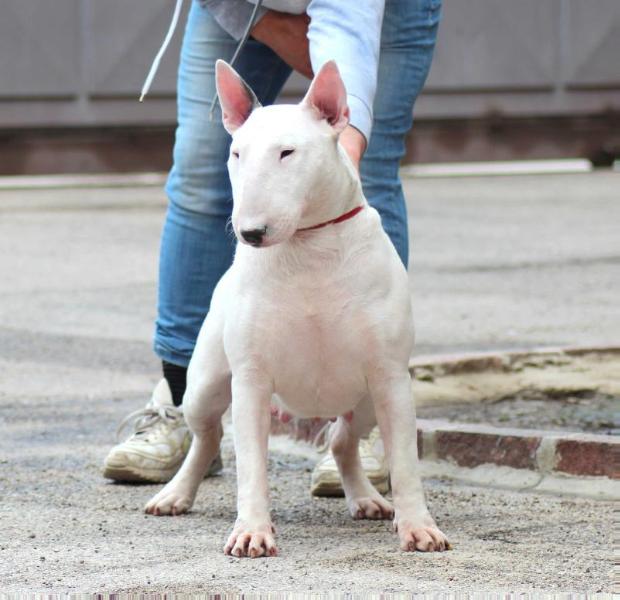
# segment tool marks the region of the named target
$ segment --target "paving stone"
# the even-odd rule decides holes
[[[561,439],[556,442],[556,470],[573,475],[602,476],[620,480],[620,442],[617,437],[614,442],[598,441],[593,441],[585,439]]]

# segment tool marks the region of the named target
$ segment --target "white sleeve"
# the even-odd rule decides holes
[[[325,62],[332,59],[336,61],[347,90],[350,113],[350,124],[359,129],[368,141],[371,132],[373,115],[372,110],[377,83],[377,74],[379,59],[381,31],[385,0],[311,0],[307,10],[311,20],[308,34],[310,47],[310,57],[315,74]]]

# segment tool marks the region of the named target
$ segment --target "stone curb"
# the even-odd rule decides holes
[[[460,467],[471,468],[489,464],[497,466],[531,470],[543,475],[551,474],[578,477],[604,477],[610,479],[620,479],[620,439],[614,436],[507,428],[419,419],[418,424],[418,446],[421,459],[447,461]]]

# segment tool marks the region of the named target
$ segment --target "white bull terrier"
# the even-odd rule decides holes
[[[222,434],[221,417],[231,403],[238,486],[238,518],[223,551],[238,557],[274,556],[277,552],[270,512],[267,461],[272,401],[284,412],[301,417],[338,418],[331,429],[330,446],[341,474],[347,505],[353,518],[392,519],[403,550],[444,550],[450,546],[427,509],[418,468],[416,421],[408,366],[414,335],[407,273],[382,226],[378,213],[366,202],[357,172],[337,139],[348,122],[346,92],[335,62],[327,62],[316,76],[301,104],[261,107],[252,91],[226,62],[217,61],[216,80],[225,129],[233,136],[228,164],[234,199],[232,224],[239,243],[233,264],[217,285],[188,370],[183,412],[194,437],[189,453],[179,472],[146,506],[145,512],[156,515],[181,514],[192,506],[198,487],[219,449]],[[378,421],[391,474],[394,508],[374,489],[362,469],[357,443]]]

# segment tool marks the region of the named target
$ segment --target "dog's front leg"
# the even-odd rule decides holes
[[[390,468],[391,480],[395,512],[394,527],[399,536],[401,549],[408,551],[440,551],[449,547],[446,536],[441,532],[427,509],[419,469],[417,445],[417,434],[415,410],[411,394],[411,382],[408,371],[399,376],[382,377],[380,381],[373,382],[371,391],[375,407],[376,414]]]
[[[268,440],[271,417],[270,413],[271,387],[256,382],[256,373],[249,377],[233,376],[232,389],[232,413],[236,459],[238,496],[237,501],[238,516],[232,532],[224,548],[225,553],[240,557],[276,556],[277,552],[274,537],[274,529],[270,518],[269,491],[267,474]]]

